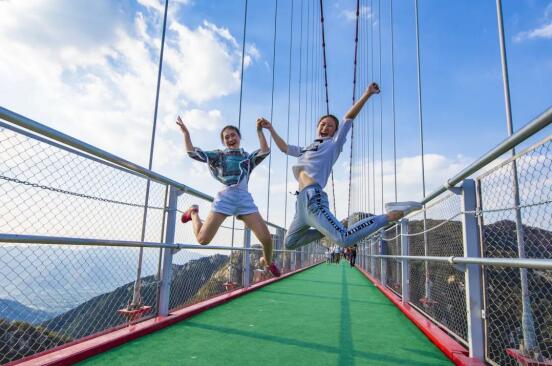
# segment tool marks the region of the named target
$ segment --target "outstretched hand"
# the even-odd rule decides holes
[[[189,134],[189,132],[187,128],[184,123],[180,117],[181,116],[178,116],[176,122],[176,124],[180,127],[181,131],[185,134]]]
[[[371,83],[367,90],[368,93],[371,94],[379,94],[380,92],[380,88],[378,84],[374,82],[372,83]]]
[[[263,128],[268,129],[269,129],[269,131],[272,126],[270,122],[266,119],[263,117],[259,118],[258,118],[256,122],[257,131],[261,131]]]

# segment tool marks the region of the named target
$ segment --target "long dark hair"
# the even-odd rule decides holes
[[[223,135],[224,131],[228,129],[232,129],[237,133],[241,140],[241,133],[238,127],[237,127],[233,125],[225,125],[227,126],[223,127],[220,133],[220,136],[221,142],[225,143],[224,142]]]

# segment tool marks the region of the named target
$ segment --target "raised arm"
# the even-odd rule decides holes
[[[368,99],[374,94],[380,94],[380,89],[377,83],[373,82],[366,90],[363,94],[349,110],[344,116],[345,120],[350,120],[355,119],[358,114],[361,110]]]
[[[265,121],[268,122],[267,120],[261,117],[261,118],[257,119],[256,124],[258,137],[260,145],[260,151],[263,155],[264,154],[268,153],[270,150],[267,143],[266,139],[262,130],[263,126],[262,126]]]
[[[287,154],[288,152],[288,145],[277,133],[274,129],[271,123],[267,120],[263,118],[262,118],[260,122],[261,127],[264,128],[268,129],[273,139],[280,151]],[[259,126],[259,122],[258,120],[258,125],[256,126]]]
[[[176,123],[180,128],[184,136],[184,141],[185,147],[187,152],[192,152],[194,151],[194,147],[191,140],[189,132],[187,128],[181,119],[178,115],[176,122]]]

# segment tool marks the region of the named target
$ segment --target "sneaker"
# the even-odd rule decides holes
[[[269,266],[267,267],[270,272],[271,272],[273,276],[278,277],[282,276],[281,275],[281,273],[279,269],[275,264],[274,262]]]
[[[406,215],[414,211],[421,210],[424,206],[418,202],[411,201],[407,201],[405,202],[394,202],[386,203],[385,205],[385,209],[387,213],[389,213],[393,211],[402,211],[404,215]]]
[[[186,223],[190,221],[192,218],[191,216],[193,212],[198,212],[199,208],[198,205],[192,205],[188,210],[183,213],[181,217],[181,221],[182,223]]]

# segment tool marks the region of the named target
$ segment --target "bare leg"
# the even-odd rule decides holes
[[[272,239],[269,231],[267,226],[262,218],[258,212],[238,217],[250,228],[261,243],[263,247],[263,255],[266,261],[266,266],[272,264],[273,252],[273,248]]]
[[[209,244],[218,230],[220,226],[224,221],[227,217],[227,215],[211,211],[209,213],[205,221],[202,223],[200,218],[198,212],[195,211],[191,213],[193,228],[194,233],[199,244],[204,245]]]

